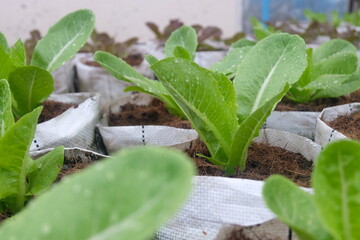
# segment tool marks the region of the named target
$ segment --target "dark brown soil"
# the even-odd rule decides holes
[[[12,213],[8,212],[3,212],[5,213],[0,213],[0,223],[13,215]]]
[[[128,104],[121,107],[121,112],[109,115],[109,126],[122,126],[145,125],[163,125],[181,128],[191,129],[191,125],[189,121],[180,119],[179,117],[170,114],[164,106],[164,105],[159,99],[154,99],[149,106],[144,106],[134,105]]]
[[[313,102],[307,103],[297,103],[285,98],[277,105],[276,110],[281,111],[314,111],[319,112],[323,110],[324,108],[339,105],[345,104],[353,102],[360,102],[360,90],[357,91],[347,96],[343,96],[338,98],[327,98],[319,99]]]
[[[271,175],[276,174],[280,174],[290,179],[298,185],[305,187],[310,187],[310,181],[312,169],[312,162],[307,160],[300,154],[290,152],[282,148],[270,146],[265,144],[253,143],[249,149],[247,162],[245,171],[230,177],[258,180],[264,180]],[[211,156],[204,143],[198,140],[193,143],[190,149],[186,150],[187,154],[194,160],[197,166],[199,175],[208,176],[226,176],[226,172],[220,167],[214,165],[203,158],[197,156],[196,154],[201,154],[205,156]]]
[[[53,101],[49,100],[46,100],[40,104],[43,106],[43,109],[40,116],[38,120],[38,123],[41,123],[49,120],[60,115],[61,114],[71,107],[77,107],[77,105],[75,104],[69,104]]]
[[[328,125],[337,131],[345,135],[350,138],[357,139],[355,140],[360,140],[360,112],[353,112],[352,114],[340,116],[334,120],[330,122],[326,122]]]
[[[60,181],[64,176],[75,173],[82,169],[83,169],[92,164],[92,162],[77,162],[75,163],[71,163],[66,165],[66,167],[63,167],[63,168],[60,172],[55,181]]]

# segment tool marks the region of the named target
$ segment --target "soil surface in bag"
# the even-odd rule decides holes
[[[243,178],[257,180],[263,180],[273,174],[281,174],[291,179],[298,185],[306,187],[310,187],[310,177],[312,169],[312,162],[305,159],[301,154],[293,153],[278,147],[274,147],[264,144],[258,144],[254,143],[250,148],[245,172],[230,177]],[[190,129],[191,125],[189,121],[180,119],[180,118],[169,113],[161,101],[156,99],[148,106],[126,105],[122,107],[122,111],[118,113],[109,115],[109,125],[114,126],[143,125],[163,125]],[[196,154],[201,154],[205,156],[211,156],[206,147],[200,140],[193,142],[191,146],[186,152],[195,162],[198,168],[199,175],[212,176],[226,176],[226,173],[221,168],[210,163],[205,159],[197,156]]]
[[[120,107],[121,111],[117,113],[110,114],[108,122],[109,126],[123,126],[146,125],[163,125],[180,128],[189,129],[192,127],[189,121],[180,118],[174,115],[170,114],[166,108],[164,107],[164,103],[157,99],[155,99],[149,104],[151,105],[146,106],[127,104]]]
[[[49,100],[46,100],[40,104],[43,106],[43,109],[38,120],[38,123],[41,123],[49,120],[58,116],[67,110],[72,107],[76,107],[75,108],[79,105],[73,104],[69,104],[55,101]]]
[[[288,151],[280,147],[276,147],[261,143],[253,143],[249,149],[248,154],[245,171],[243,172],[239,172],[231,177],[256,180],[264,180],[268,177],[274,174],[280,174],[290,179],[298,185],[304,187],[310,187],[310,181],[313,162],[305,159],[301,154]],[[204,143],[197,139],[186,152],[195,162],[198,169],[198,174],[205,176],[226,176],[225,171],[220,167],[208,162],[206,159],[197,156],[197,154],[201,154],[205,156],[211,156]]]
[[[340,116],[333,120],[334,121],[327,122],[325,123],[337,131],[350,138],[360,141],[360,112],[353,112],[353,113],[345,115]]]
[[[342,96],[338,98],[324,98],[318,99],[312,102],[306,103],[297,103],[290,100],[285,97],[283,98],[281,102],[277,105],[275,110],[280,111],[308,111],[321,112],[324,108],[339,105],[355,102],[360,102],[360,90],[359,90],[346,96]]]

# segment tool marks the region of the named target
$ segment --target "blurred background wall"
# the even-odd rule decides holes
[[[66,14],[72,11],[83,8],[91,9],[96,14],[96,29],[99,31],[105,31],[120,41],[136,36],[144,41],[155,37],[153,33],[146,27],[145,22],[150,21],[154,22],[162,28],[169,23],[169,19],[178,19],[182,21],[186,24],[193,24],[197,23],[206,26],[212,25],[222,28],[225,37],[233,35],[236,32],[242,30],[242,5],[243,0],[141,0],[101,0],[103,1],[84,0],[1,0],[2,6],[0,9],[0,31],[4,33],[7,37],[10,44],[12,44],[19,38],[24,40],[30,37],[29,32],[34,29],[38,29],[44,35],[47,29],[59,19]]]
[[[96,16],[96,29],[101,32],[106,32],[117,40],[122,41],[132,37],[139,37],[140,41],[145,41],[155,37],[153,33],[146,27],[145,22],[150,21],[154,22],[162,29],[172,19],[178,19],[186,24],[200,24],[204,26],[216,26],[222,29],[224,37],[229,37],[240,31],[251,32],[251,26],[248,20],[251,15],[265,22],[292,19],[304,20],[303,10],[308,9],[318,12],[324,12],[329,14],[334,10],[338,11],[341,15],[348,10],[351,2],[360,4],[360,0],[220,0],[105,0],[99,1],[87,0],[0,0],[2,4],[0,11],[0,31],[4,33],[11,45],[19,38],[24,40],[30,37],[29,32],[34,29],[38,29],[43,36],[49,27],[67,13],[83,8],[87,8],[93,10]]]

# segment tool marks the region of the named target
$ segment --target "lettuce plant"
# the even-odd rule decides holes
[[[247,155],[247,149],[258,134],[260,128],[275,106],[287,92],[289,85],[297,81],[306,67],[306,49],[304,41],[298,36],[286,34],[274,34],[253,46],[242,59],[237,69],[237,73],[233,82],[221,72],[204,69],[186,58],[172,57],[154,63],[151,67],[160,81],[181,109],[192,125],[196,129],[212,155],[208,159],[213,163],[224,167],[228,173],[233,173],[236,167],[244,171]]]
[[[312,177],[312,186],[314,190],[313,195],[302,190],[289,180],[281,176],[272,176],[266,180],[263,190],[263,196],[267,205],[278,217],[282,221],[291,227],[300,239],[307,240],[355,240],[360,239],[360,183],[359,179],[360,165],[360,143],[350,140],[342,140],[337,142],[331,143],[321,152],[316,161]]]
[[[343,19],[344,21],[349,23],[355,26],[360,26],[360,9],[359,9],[355,11],[350,13],[344,13]]]
[[[116,42],[114,38],[110,37],[107,33],[96,32],[98,31],[94,30],[93,31],[89,40],[80,50],[80,52],[91,52],[93,53],[100,50],[103,51],[109,52],[115,55],[124,59],[129,56],[128,48],[138,42],[138,38],[134,37],[127,40],[123,42]]]
[[[94,59],[111,74],[120,80],[131,82],[136,86],[127,87],[126,91],[135,91],[144,92],[152,95],[164,102],[169,111],[176,115],[183,116],[183,114],[177,103],[172,98],[166,89],[161,83],[145,77],[139,73],[123,60],[107,52],[97,51],[94,56]],[[184,57],[193,60],[195,57],[195,53],[197,45],[197,38],[195,30],[192,27],[184,26],[172,33],[165,45],[165,57],[173,57],[175,53]],[[158,60],[149,55],[146,59],[152,64]]]
[[[253,28],[253,31],[257,40],[261,40],[273,34],[279,32],[273,28],[275,27],[270,26],[270,25],[265,27],[265,25],[256,18],[255,17],[251,17],[250,20],[251,23]]]
[[[224,39],[221,38],[222,34],[222,30],[215,26],[203,26],[199,24],[195,24],[190,26],[196,30],[198,43],[197,47],[197,51],[209,51],[220,50],[205,41],[209,40],[218,41],[218,42],[223,41],[225,45],[230,45],[240,39],[244,38],[245,34],[241,32],[235,34],[231,37]],[[157,40],[162,43],[166,42],[169,38],[173,32],[185,25],[181,21],[177,20],[170,20],[169,24],[165,27],[163,31],[159,29],[158,25],[152,22],[146,22],[147,27],[155,34]]]
[[[338,39],[330,40],[320,45],[319,48],[314,51],[312,49],[308,49],[308,66],[298,82],[290,89],[287,97],[292,100],[298,102],[307,102],[312,101],[318,98],[333,97],[337,97],[349,94],[354,91],[360,88],[360,74],[358,68],[358,62],[357,49],[350,43],[344,40]]]
[[[328,14],[324,13],[315,12],[309,9],[305,9],[303,13],[304,13],[304,15],[308,20],[325,24],[326,22],[327,24],[327,15]]]
[[[4,222],[0,227],[0,234],[3,239],[34,239],[43,240],[51,239],[55,240],[72,239],[80,240],[91,239],[129,239],[133,240],[150,239],[156,229],[175,213],[184,202],[190,191],[194,167],[190,160],[182,153],[172,149],[149,147],[143,147],[123,150],[112,157],[103,160],[75,174],[66,177],[60,182],[56,184],[48,191],[32,201],[24,210],[12,218]]]
[[[230,53],[221,61],[213,66],[211,71],[200,67],[192,61],[196,46],[189,43],[196,43],[196,38],[192,30],[188,27],[182,27],[171,36],[165,47],[166,59],[159,61],[150,57],[151,67],[160,81],[159,82],[146,79],[121,60],[107,53],[97,52],[94,58],[98,62],[117,78],[129,81],[137,85],[128,89],[147,92],[164,101],[168,106],[172,106],[189,120],[207,146],[211,154],[210,161],[225,168],[229,173],[233,173],[236,167],[244,171],[247,155],[247,150],[262,125],[277,103],[286,94],[288,87],[297,81],[306,67],[306,49],[304,41],[300,37],[287,34],[275,34],[259,42],[254,46],[254,42],[246,41],[238,42]],[[228,78],[234,78],[233,82]],[[184,31],[187,35],[179,31]]]
[[[37,108],[30,113],[26,114],[15,123],[11,108],[11,94],[9,85],[6,80],[0,80],[0,180],[1,184],[0,189],[0,212],[6,211],[10,211],[14,213],[20,210],[30,198],[31,196],[40,194],[48,188],[56,178],[61,169],[63,162],[63,147],[59,147],[40,158],[34,161],[27,155],[34,136],[38,117],[41,111],[41,107]]]
[[[8,79],[12,93],[13,103],[13,111],[17,119],[31,111],[50,95],[54,87],[54,81],[50,73],[58,68],[75,55],[78,50],[83,46],[93,30],[94,24],[94,16],[90,10],[79,10],[67,15],[50,28],[48,32],[36,45],[29,65],[26,65],[26,59],[25,46],[19,39],[11,49],[7,43],[5,36],[0,33],[0,79]]]

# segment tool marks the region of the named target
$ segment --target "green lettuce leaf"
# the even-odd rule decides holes
[[[264,39],[251,48],[239,65],[234,82],[238,107],[238,114],[240,122],[261,107],[276,94],[283,90],[286,84],[291,85],[298,81],[307,66],[305,41],[298,36],[280,33],[272,35]]]
[[[227,77],[220,73],[214,73],[201,67],[194,63],[188,60],[179,58],[167,58],[156,63],[151,66],[157,77],[175,100],[207,146],[211,154],[212,158],[224,163],[229,157],[231,141],[232,137],[238,126],[237,121],[235,96],[233,86],[231,82]]]
[[[283,97],[287,92],[289,88],[287,84],[283,90],[268,101],[260,108],[255,111],[248,116],[240,125],[236,132],[232,141],[231,148],[231,152],[229,161],[226,167],[228,173],[233,173],[235,168],[239,167],[241,171],[244,171],[247,158],[248,149],[252,143],[254,138],[258,136],[260,129],[263,125],[268,117],[274,109],[276,105]]]
[[[231,49],[224,58],[223,58],[218,62],[214,64],[210,67],[210,70],[215,71],[222,73],[226,75],[231,79],[236,75],[237,69],[240,64],[242,60],[250,49],[253,48],[250,46],[245,46],[247,47],[235,48]]]
[[[4,34],[0,32],[0,45],[2,48],[6,53],[10,53],[10,49],[8,45],[7,40]]]
[[[308,67],[299,81],[289,92],[288,97],[292,100],[298,102],[306,102],[313,101],[319,98],[332,97],[337,97],[345,94],[349,94],[355,90],[359,89],[360,85],[357,85],[357,77],[360,76],[356,73],[358,65],[357,49],[350,43],[344,40],[338,39],[333,39],[322,44],[311,55],[311,49],[308,53]],[[352,91],[349,86],[354,87]]]
[[[14,118],[12,113],[11,102],[11,95],[10,88],[8,82],[4,79],[0,79],[0,139],[4,134],[4,133],[14,125]]]
[[[74,239],[78,240],[93,239],[122,239],[141,240],[150,239],[157,228],[173,215],[185,201],[191,188],[194,171],[194,167],[189,159],[182,153],[171,149],[148,147],[143,147],[124,150],[112,157],[101,161],[77,173],[67,177],[31,202],[26,208],[15,217],[4,222],[0,227],[0,235],[5,239],[15,238],[20,239],[55,240]]]
[[[196,49],[198,44],[196,31],[191,27],[187,26],[182,26],[171,34],[168,40],[166,41],[164,50],[165,52],[165,57],[174,57],[174,51],[175,51],[177,47],[181,47],[188,52],[188,53],[191,57],[191,60],[194,60],[195,56]]]
[[[353,240],[360,239],[360,220],[359,216],[360,212],[360,160],[360,143],[353,141],[340,141],[331,144],[323,150],[317,160],[313,175],[312,182],[315,193],[315,202],[321,218],[324,224],[335,239],[348,240]]]
[[[83,9],[74,12],[67,15],[60,20],[49,29],[47,34],[38,42],[34,50],[33,56],[31,60],[31,65],[39,67],[51,72],[55,70],[73,57],[76,53],[86,42],[93,30],[95,22],[95,18],[93,14],[90,10]]]
[[[180,109],[170,96],[165,87],[159,82],[145,77],[139,73],[129,65],[123,60],[111,54],[106,52],[99,51],[94,54],[94,60],[100,64],[103,67],[111,74],[118,79],[121,80],[133,83],[136,86],[132,87],[129,87],[125,90],[130,91],[138,91],[147,93],[152,95],[156,97],[165,103],[168,108],[174,113],[180,116],[184,115]]]
[[[15,66],[9,54],[4,50],[2,46],[0,46],[0,79],[8,79],[8,77],[11,71],[13,71],[15,68]]]
[[[42,107],[40,107],[27,114],[17,121],[0,139],[0,183],[0,201],[5,199],[12,212],[16,212],[24,206],[26,186],[26,160],[31,142],[32,142],[36,127],[38,117],[40,114]]]
[[[25,66],[26,64],[26,53],[25,46],[20,39],[14,45],[12,49],[11,48],[10,56],[15,66],[18,67]]]
[[[64,146],[60,146],[45,155],[34,161],[29,170],[27,174],[28,180],[28,190],[27,195],[38,195],[48,189],[51,185],[56,179],[62,168],[64,160]]]
[[[275,175],[267,179],[263,188],[263,195],[266,205],[276,214],[278,218],[293,229],[300,240],[335,240],[327,230],[323,224],[317,212],[317,207],[313,196],[302,190],[295,184],[283,176]]]
[[[8,79],[12,93],[13,99],[13,110],[16,117],[18,118],[31,111],[35,108],[51,94],[54,88],[54,81],[50,73],[43,69],[33,66],[26,66],[24,67],[18,67],[10,74]]]

